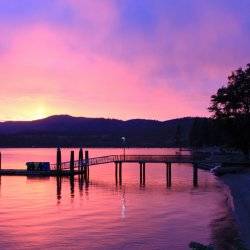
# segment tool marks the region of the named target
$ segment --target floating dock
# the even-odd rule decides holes
[[[1,169],[0,172],[0,177],[1,175],[4,176],[68,176],[72,174],[70,171],[70,170],[61,170],[59,174],[57,170],[43,171],[30,171],[23,169]],[[82,174],[84,172],[74,171],[73,175]]]

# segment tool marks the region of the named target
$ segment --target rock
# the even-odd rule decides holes
[[[214,250],[213,246],[211,245],[209,245],[207,246],[200,243],[195,242],[191,242],[189,245],[189,249],[190,248],[194,250]]]

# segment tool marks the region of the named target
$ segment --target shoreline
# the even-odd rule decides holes
[[[239,173],[234,174],[230,173],[224,175],[218,178],[229,188],[232,201],[229,203],[232,203],[232,210],[236,221],[239,234],[241,240],[246,249],[250,249],[250,170],[246,170]]]

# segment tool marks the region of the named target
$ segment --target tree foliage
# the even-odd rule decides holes
[[[250,145],[250,64],[248,64],[245,69],[240,68],[232,73],[228,78],[228,82],[226,86],[219,88],[216,94],[211,96],[211,105],[208,110],[213,113],[213,118],[220,124],[227,133],[228,142],[227,144],[241,150],[246,154],[248,154]]]
[[[178,124],[176,128],[175,137],[174,141],[175,139],[175,144],[177,147],[181,147],[182,146],[181,143],[181,136],[182,138],[181,128],[179,124]]]
[[[217,94],[211,96],[211,101],[212,105],[209,108],[215,118],[227,118],[225,119],[232,118],[237,118],[241,116],[249,116],[250,110],[250,64],[248,64],[246,69],[244,70],[240,68],[234,72],[228,77],[228,81],[227,86],[224,86],[218,89]]]
[[[216,121],[210,118],[199,118],[197,117],[194,121],[194,122],[189,135],[189,144],[193,147],[214,146],[220,146],[225,144],[225,138],[224,131],[220,129],[219,125],[218,127]]]

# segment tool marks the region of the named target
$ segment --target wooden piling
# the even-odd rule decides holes
[[[88,166],[89,164],[89,151],[87,150],[85,150],[85,161]]]
[[[58,146],[57,151],[57,158],[56,169],[58,173],[61,171],[61,162],[62,164],[61,157],[61,150]]]
[[[119,162],[119,183],[121,186],[122,182],[122,162]]]
[[[70,174],[73,175],[74,175],[74,151],[71,151],[70,158]]]
[[[146,163],[144,161],[143,166],[143,185],[145,185],[145,178],[146,174],[145,173],[145,169]]]
[[[168,182],[168,164],[166,162],[166,182]]]
[[[115,162],[115,179],[117,185],[118,182],[118,162]]]
[[[78,171],[81,173],[83,173],[83,150],[84,149],[80,148],[79,152],[79,156]]]
[[[172,167],[170,162],[169,165],[169,183],[171,187],[172,177]]]
[[[140,162],[139,165],[140,163],[140,185],[141,185],[143,181],[142,182],[143,177],[143,173],[141,172],[143,172],[142,165],[143,163]]]
[[[89,180],[89,151],[87,150],[85,150],[85,179]]]

